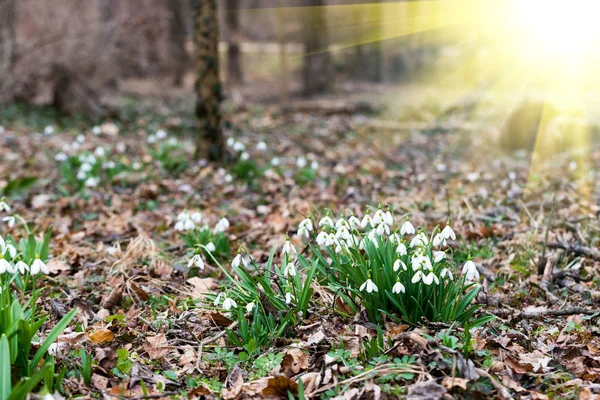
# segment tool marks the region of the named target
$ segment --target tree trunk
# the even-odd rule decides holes
[[[219,76],[219,57],[218,48],[219,38],[216,0],[194,0],[196,15],[194,30],[194,38],[196,49],[197,63],[196,68],[197,72],[196,93],[197,97],[196,110],[196,115],[199,120],[199,134],[197,144],[197,154],[212,161],[222,160],[224,143],[220,124],[221,120],[220,105],[222,99],[221,86]]]
[[[304,24],[305,54],[305,60],[303,72],[303,78],[304,96],[310,96],[324,92],[329,88],[331,77],[331,60],[328,51],[328,45],[326,13],[325,4],[325,0],[311,0],[310,5],[309,19]]]
[[[8,101],[12,101],[12,87],[14,83],[14,78],[12,75],[14,65],[16,60],[16,32],[15,28],[16,24],[17,10],[16,0],[0,0],[0,102]]]
[[[283,5],[281,0],[278,0],[276,12],[277,24],[277,33],[279,48],[280,74],[280,102],[286,105],[289,99],[288,91],[288,70],[286,48],[287,39],[284,24],[282,9]]]
[[[173,62],[174,78],[174,84],[179,87],[183,84],[183,80],[188,61],[187,53],[185,48],[186,40],[186,8],[185,0],[168,0],[167,4],[170,14],[170,29],[169,33],[170,39],[170,51]]]
[[[228,83],[232,84],[243,83],[243,75],[241,65],[240,37],[239,20],[239,0],[227,0],[226,5],[226,21],[228,33],[228,47],[227,70],[227,77]]]

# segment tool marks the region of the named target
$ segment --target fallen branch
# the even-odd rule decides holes
[[[583,256],[589,257],[595,260],[600,261],[600,251],[596,249],[589,247],[574,244],[570,244],[561,242],[550,242],[547,244],[548,248],[557,249],[562,249],[567,251],[567,252]]]
[[[581,314],[589,315],[600,314],[600,310],[596,309],[589,309],[584,307],[578,306],[574,306],[561,309],[554,310],[541,307],[537,307],[527,308],[514,318],[525,319],[535,319],[543,317],[556,317]]]

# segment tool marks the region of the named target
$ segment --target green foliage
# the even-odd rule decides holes
[[[210,257],[209,252],[205,247],[211,243],[215,246],[215,250],[211,254],[220,261],[230,256],[230,243],[227,235],[223,232],[216,233],[205,225],[204,227],[183,232],[182,232],[181,236],[187,248],[192,249],[187,253],[201,253],[206,258]]]
[[[162,141],[158,141],[154,146],[149,148],[149,152],[153,159],[159,162],[162,168],[169,174],[173,176],[177,176],[186,170],[189,166],[190,155],[185,152],[184,149],[175,138],[171,138],[168,140]]]

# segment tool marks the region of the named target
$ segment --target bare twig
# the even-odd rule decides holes
[[[590,247],[560,242],[548,242],[548,248],[557,249],[562,249],[567,251],[567,252],[588,257],[600,262],[600,251],[596,249]]]

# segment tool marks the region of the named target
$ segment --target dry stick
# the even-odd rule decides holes
[[[558,297],[553,294],[550,289],[550,285],[552,281],[553,277],[553,271],[556,261],[553,256],[549,256],[546,261],[540,285],[540,288],[545,292],[547,300],[552,304],[558,303]]]
[[[211,343],[217,340],[226,334],[227,332],[225,329],[217,334],[209,338],[205,339],[201,341],[200,342],[201,345],[206,345]],[[236,327],[239,321],[235,321],[227,327],[230,329],[232,329]]]
[[[596,249],[590,247],[573,244],[571,244],[560,242],[550,242],[547,244],[548,248],[557,249],[562,249],[575,254],[584,256],[589,257],[597,261],[600,261],[600,251]]]
[[[589,309],[584,307],[578,306],[574,306],[570,307],[566,307],[562,309],[553,310],[551,309],[526,309],[514,318],[533,319],[544,317],[555,317],[573,315],[580,314],[591,315],[600,314],[600,309]]]

